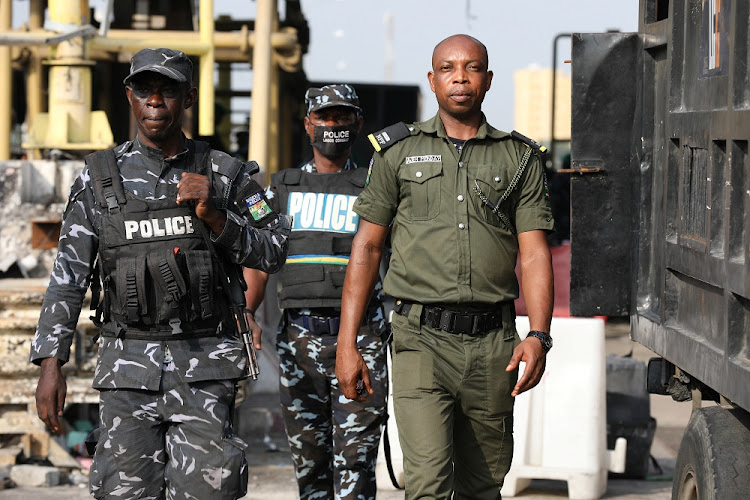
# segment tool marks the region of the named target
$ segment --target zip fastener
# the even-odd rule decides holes
[[[222,198],[222,205],[220,208],[225,210],[228,208],[229,200],[228,198],[234,183],[234,179],[228,179],[228,181],[224,196]],[[240,175],[242,175],[243,169],[240,169]]]

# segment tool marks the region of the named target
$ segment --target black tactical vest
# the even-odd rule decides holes
[[[288,169],[274,175],[272,183],[276,188],[281,212],[294,217],[287,259],[279,274],[280,289],[279,302],[281,308],[340,307],[342,290],[353,239],[358,226],[358,216],[352,211],[353,203],[366,184],[367,168],[357,168],[329,174],[308,173],[298,169]]]
[[[171,190],[163,200],[145,200],[123,189],[113,150],[96,152],[87,159],[97,200],[103,209],[99,236],[99,267],[103,288],[103,334],[146,339],[168,339],[214,336],[231,316],[219,278],[218,266],[197,225],[203,223],[190,208],[176,204],[177,186],[170,185]],[[209,151],[205,143],[195,142],[195,151],[189,151],[188,171],[211,175],[207,168]]]

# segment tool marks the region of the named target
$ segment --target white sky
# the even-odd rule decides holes
[[[615,29],[625,32],[638,30],[638,0],[306,0],[302,0],[302,8],[311,30],[309,51],[304,60],[304,69],[309,79],[316,81],[378,83],[386,82],[387,52],[392,52],[392,83],[420,85],[422,94],[422,118],[428,118],[437,111],[437,105],[427,83],[426,75],[430,68],[432,49],[442,39],[455,33],[466,33],[478,38],[488,47],[491,68],[494,72],[493,85],[485,100],[484,111],[493,125],[504,130],[513,129],[513,71],[531,66],[552,67],[552,43],[556,34],[564,32],[599,32]],[[215,0],[215,14],[229,13],[238,18],[245,7],[254,16],[256,2],[247,0]],[[562,40],[558,48],[558,68],[564,67],[563,60],[570,58],[570,43]],[[387,17],[392,19],[392,47],[386,41]]]
[[[490,122],[497,127],[506,130],[513,129],[513,71],[531,66],[551,67],[553,38],[560,32],[599,32],[615,29],[622,31],[638,31],[638,0],[302,0],[302,8],[311,30],[309,51],[304,60],[304,69],[309,79],[334,83],[386,83],[387,64],[390,60],[392,78],[389,83],[420,85],[422,94],[422,118],[428,118],[436,112],[437,106],[427,83],[426,74],[429,70],[432,50],[436,43],[448,36],[458,33],[470,34],[485,43],[489,50],[490,66],[494,73],[493,85],[485,100],[484,110]],[[227,14],[240,19],[254,18],[257,2],[252,0],[214,0],[216,15]],[[28,0],[13,0],[14,26],[20,25],[20,16],[27,16]],[[558,49],[558,68],[564,68],[563,59],[570,59],[570,44],[561,40]],[[386,35],[388,28],[387,18],[391,19],[391,40],[389,45]],[[103,0],[90,0],[92,7]],[[283,0],[278,3],[283,10]]]

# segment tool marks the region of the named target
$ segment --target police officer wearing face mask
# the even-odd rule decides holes
[[[368,175],[367,168],[358,168],[350,156],[352,145],[363,123],[357,95],[351,85],[328,85],[321,88],[310,88],[305,95],[307,110],[303,125],[313,147],[313,158],[298,168],[288,169],[274,175],[265,195],[274,210],[294,217],[287,263],[279,275],[279,303],[284,312],[277,343],[280,360],[280,388],[281,406],[294,463],[301,499],[319,498],[372,499],[376,495],[375,466],[385,407],[387,384],[384,335],[385,323],[381,300],[382,286],[378,283],[357,335],[357,342],[369,369],[373,393],[364,401],[354,401],[344,396],[334,375],[342,289],[353,238],[358,226],[358,216],[351,210],[357,196],[365,186]],[[247,304],[254,310],[262,301],[268,275],[256,270],[245,270],[248,285]]]

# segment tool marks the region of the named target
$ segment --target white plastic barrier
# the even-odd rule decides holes
[[[604,322],[600,319],[586,318],[553,318],[551,329],[554,345],[548,356],[545,373],[538,387],[517,397],[514,413],[514,433],[515,445],[512,465],[502,489],[502,496],[514,496],[527,487],[532,479],[550,479],[567,481],[569,498],[577,500],[599,499],[606,491],[608,470],[624,471],[626,441],[622,438],[618,439],[614,454],[606,450],[606,374]],[[529,330],[528,317],[518,317],[516,323],[519,334],[524,339]]]
[[[376,480],[378,489],[385,490],[396,490],[388,468],[385,446],[386,430],[390,448],[390,457],[393,475],[399,487],[403,488],[404,484],[403,455],[398,438],[398,433],[393,405],[392,362],[391,352],[389,348],[388,355],[388,377],[389,387],[387,411],[389,416],[387,427],[384,432],[379,445],[379,451],[376,466]]]
[[[506,478],[502,491],[503,496],[515,496],[529,485],[532,479],[551,479],[567,481],[569,498],[573,500],[599,499],[606,490],[608,470],[624,472],[626,444],[624,438],[618,438],[615,451],[611,452],[606,450],[606,375],[604,322],[600,319],[582,318],[553,318],[551,330],[555,345],[548,355],[545,374],[537,387],[517,397],[514,414],[514,437],[515,445],[512,466]],[[397,438],[397,431],[391,398],[389,398],[389,435],[393,470],[399,483],[403,486],[403,456]],[[394,489],[387,467],[382,438],[376,471],[378,489]],[[516,324],[519,334],[524,339],[529,330],[528,317],[517,317]]]

